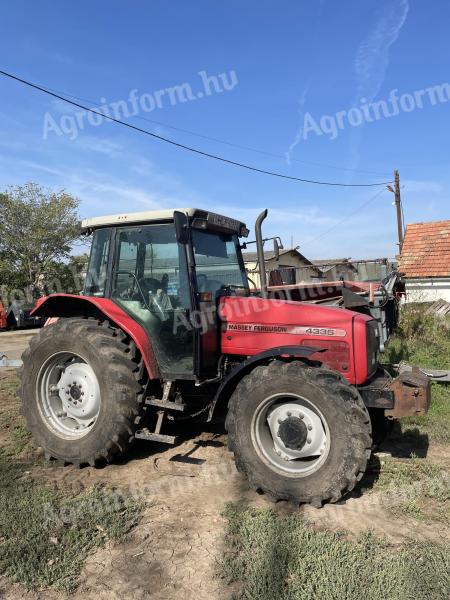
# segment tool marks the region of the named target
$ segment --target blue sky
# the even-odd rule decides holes
[[[450,82],[449,3],[439,0],[432,3],[419,0],[268,1],[211,3],[207,1],[87,2],[2,2],[1,68],[47,87],[89,100],[92,107],[128,99],[132,90],[155,97],[155,92],[188,83],[196,99],[171,102],[167,94],[156,108],[126,118],[129,122],[203,150],[262,168],[298,177],[352,183],[390,180],[395,167],[400,170],[406,223],[450,218],[449,175],[450,100],[430,102],[430,96],[422,95],[422,107],[407,105],[391,115],[352,126],[346,116],[334,137],[330,125],[340,112],[388,98],[394,89],[399,97]],[[188,153],[108,122],[93,126],[87,123],[73,135],[62,134],[61,124],[74,122],[78,109],[0,77],[0,189],[31,180],[54,189],[64,188],[81,199],[80,215],[85,216],[158,208],[194,205],[236,216],[251,225],[261,208],[270,208],[265,233],[281,235],[287,247],[293,242],[310,258],[395,256],[396,226],[392,193],[374,188],[336,188],[304,184],[252,173]],[[226,73],[229,89],[197,97],[203,86],[200,71],[210,76]],[[260,150],[268,155],[224,144],[200,136]],[[305,131],[305,118],[316,124],[316,130]],[[45,119],[56,125],[43,136]]]

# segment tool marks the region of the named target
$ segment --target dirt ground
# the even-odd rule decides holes
[[[317,509],[310,507],[293,508],[285,503],[271,504],[263,497],[249,490],[246,481],[235,470],[232,458],[226,447],[226,435],[219,429],[211,429],[172,448],[140,443],[119,463],[98,469],[88,467],[80,470],[70,466],[35,467],[29,476],[49,485],[78,492],[98,483],[145,499],[146,506],[140,523],[121,542],[110,543],[90,556],[81,574],[79,588],[70,597],[76,600],[84,598],[109,599],[140,599],[169,600],[230,598],[232,590],[217,574],[217,566],[223,554],[224,520],[221,515],[226,501],[244,501],[255,506],[270,506],[281,513],[298,511],[319,528],[330,530],[347,530],[352,535],[368,529],[399,542],[409,539],[450,539],[450,533],[445,526],[432,526],[404,517],[395,518],[385,510],[380,493],[357,493],[342,502]],[[60,600],[67,596],[54,591],[29,592],[22,586],[0,577],[0,597],[10,600]],[[10,335],[9,346],[5,351],[12,356],[29,334],[23,334],[19,340]],[[428,457],[438,462],[444,459],[441,448],[429,446]],[[1,369],[0,378],[13,378],[15,372]],[[375,461],[372,470],[384,459],[382,453]],[[0,398],[0,411],[4,410],[4,399]]]
[[[27,347],[31,338],[40,330],[37,329],[22,329],[14,331],[0,331],[0,354],[6,354],[9,359],[19,359],[22,353]]]

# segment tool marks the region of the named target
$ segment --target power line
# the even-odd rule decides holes
[[[49,91],[41,86],[4,71],[0,70],[0,74],[11,79],[58,99],[71,105],[99,116],[120,125],[147,135],[174,146],[194,153],[203,156],[255,172],[284,179],[319,185],[341,187],[366,187],[385,186],[392,181],[384,182],[357,184],[349,184],[306,179],[292,176],[272,171],[261,169],[247,164],[232,160],[200,150],[196,148],[182,144],[166,137],[162,136],[115,118],[71,100],[59,94]]]
[[[367,200],[347,215],[324,232],[315,237],[305,242],[306,246],[320,239],[326,235],[340,225],[348,220],[352,216],[364,208],[383,193],[386,190],[382,189],[372,196]]]
[[[229,141],[172,125],[167,123],[144,117],[140,115],[132,115],[133,117],[142,121],[191,135],[199,138],[239,149],[256,153],[262,155],[284,160],[286,157],[283,155]],[[362,173],[380,176],[380,174],[370,171],[358,169],[354,169],[325,163],[306,161],[291,157],[291,161],[306,165],[321,167],[337,170],[355,173]],[[78,96],[53,88],[46,86],[41,86],[46,90],[59,94],[67,98],[71,98],[95,105],[98,105],[97,101]]]

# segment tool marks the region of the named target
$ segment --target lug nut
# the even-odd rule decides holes
[[[312,442],[312,441],[309,437],[307,440],[308,445],[309,444],[313,443]]]
[[[312,426],[310,423],[307,427],[307,428],[310,432],[312,430]]]
[[[289,417],[293,416],[292,415],[292,414],[289,410],[287,413],[288,418]]]
[[[303,419],[304,418],[304,414],[303,413],[299,413],[299,415],[298,415],[300,419]]]

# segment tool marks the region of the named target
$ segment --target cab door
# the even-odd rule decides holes
[[[117,228],[116,237],[115,256],[111,297],[118,304],[146,329],[161,372],[164,379],[194,378],[194,354],[193,331],[190,324],[191,296],[187,268],[185,247],[177,241],[173,223]]]
[[[221,324],[218,312],[219,299],[224,295],[233,295],[239,293],[248,294],[248,285],[240,251],[237,235],[206,230],[192,229],[192,250],[195,267],[197,303],[199,314],[197,320],[197,326],[200,330],[196,335],[196,360],[195,365],[196,373],[202,377],[210,377],[217,374],[218,362],[222,354],[220,345],[221,335]]]

